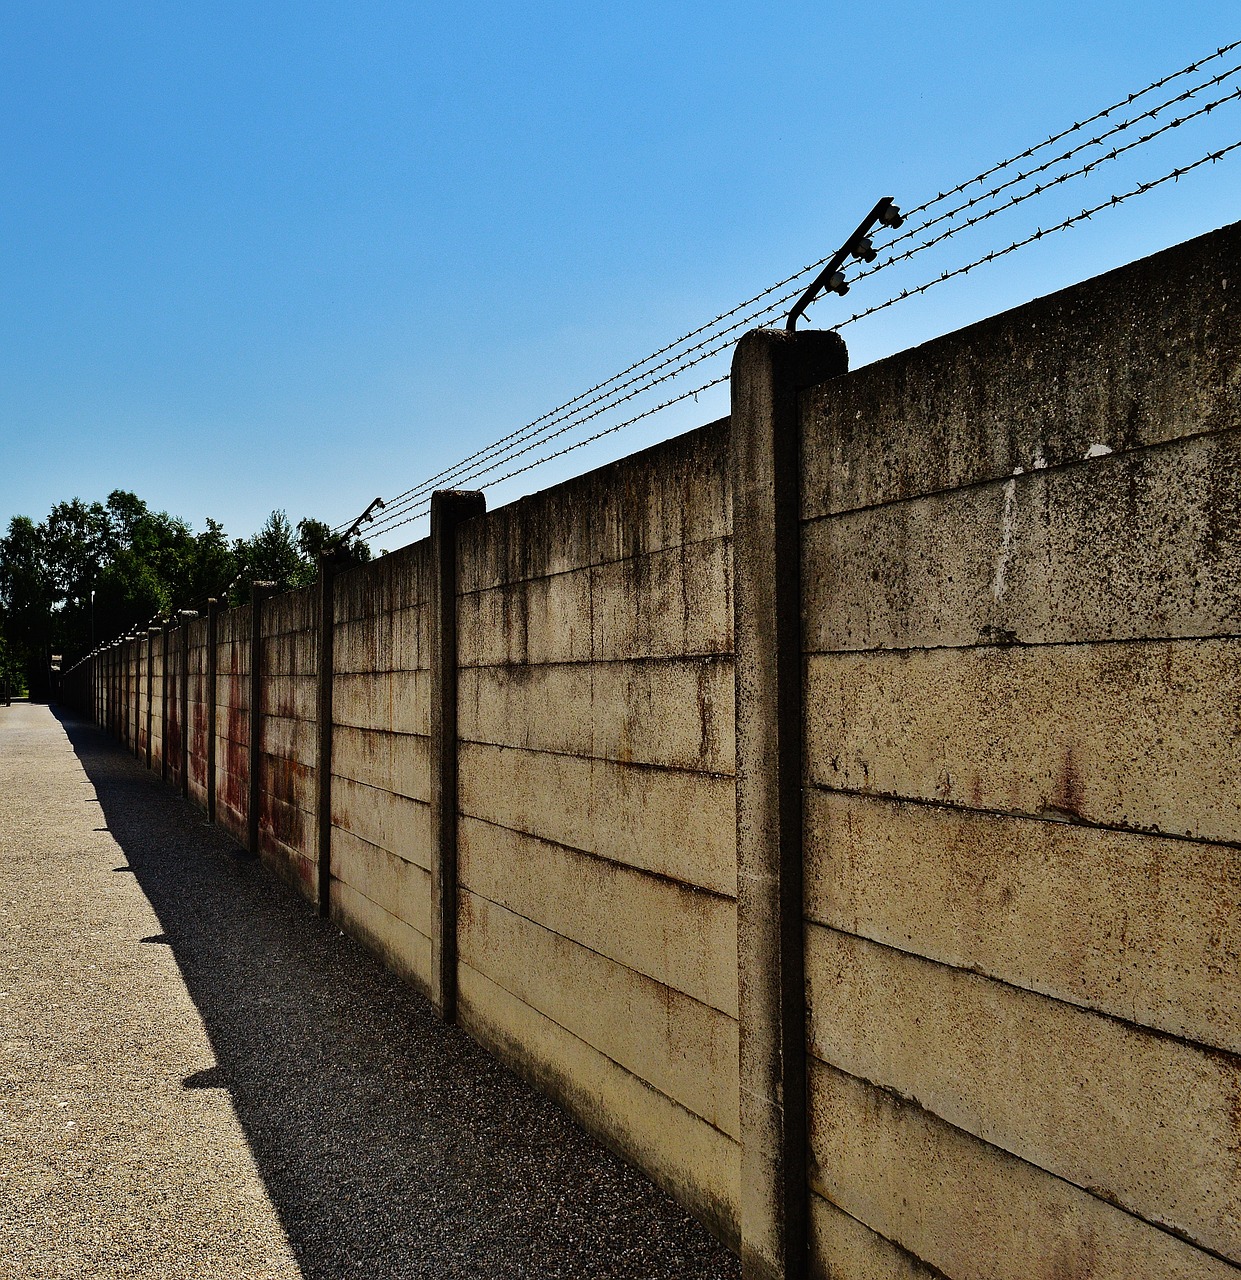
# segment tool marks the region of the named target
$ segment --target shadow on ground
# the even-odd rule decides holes
[[[97,728],[61,711],[60,720],[99,797],[106,824],[127,858],[117,874],[133,874],[159,917],[162,932],[134,942],[171,947],[212,1042],[218,1064],[187,1077],[186,1089],[226,1088],[307,1280],[347,1277],[492,1277],[653,1279],[738,1276],[738,1262],[650,1182],[600,1147],[560,1110],[498,1064],[459,1030],[441,1025],[425,1002],[256,863],[239,860],[237,844]]]

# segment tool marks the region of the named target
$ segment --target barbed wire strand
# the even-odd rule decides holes
[[[1140,184],[1128,191],[1085,209],[1046,229],[1041,228],[999,250],[992,251],[963,266],[948,270],[921,285],[904,290],[884,301],[860,311],[831,327],[831,331],[838,331],[848,325],[875,314],[910,297],[922,294],[939,284],[967,273],[977,267],[991,262],[1030,244],[1089,219],[1096,213],[1115,207],[1129,199],[1146,193],[1170,181],[1178,181],[1182,177],[1208,163],[1216,163],[1226,155],[1241,147],[1241,140],[1210,153],[1188,165],[1178,167],[1159,178]]]
[[[1219,149],[1187,165],[1177,167],[1157,179],[1140,183],[1127,191],[1090,206],[1046,229],[1041,228],[999,250],[995,250],[959,267],[948,270],[916,287],[905,289],[888,299],[856,313],[831,328],[836,331],[950,280],[1091,218],[1098,213],[1118,206],[1128,200],[1144,194],[1171,181],[1176,181],[1206,164],[1213,164],[1241,147],[1240,141]],[[536,459],[499,477],[491,483],[498,484],[613,433],[671,405],[728,380],[729,374],[724,374],[700,387],[673,398],[591,436]],[[388,531],[420,517],[426,511],[420,510],[393,525]]]
[[[496,479],[492,483],[497,484],[629,426],[660,411],[729,380],[730,375],[726,373],[643,411],[622,422],[612,425],[586,439],[579,441],[539,458]],[[430,504],[428,500],[421,508],[390,527],[386,532],[424,517],[430,510]],[[377,535],[377,531],[363,536],[366,541]]]
[[[529,431],[635,371],[694,337],[715,328],[718,324],[826,263],[830,255],[810,264],[624,369],[425,481],[389,500],[386,506],[396,506],[409,497],[416,497],[438,482],[447,480],[468,464],[493,453],[497,448],[526,435]],[[1241,46],[1240,40],[1218,47],[1216,51],[1156,81],[1063,130],[991,167],[908,211],[907,218],[916,215],[1021,161],[1031,157],[1047,147],[1179,78],[1192,73]],[[1181,101],[1228,76],[1231,72],[1226,72],[1106,133],[1103,138],[1111,136],[1141,119],[1150,118],[1176,101]],[[1060,158],[1005,183],[992,192],[975,198],[973,204],[989,198],[1000,191],[1102,140],[1096,139],[1081,145]],[[901,240],[955,214],[950,212],[908,233]],[[334,534],[348,527],[350,520],[333,527]],[[968,202],[954,212],[960,212],[972,205]],[[762,311],[775,310],[775,303]]]
[[[1213,52],[1168,75],[1156,80],[1137,92],[1130,94],[1107,107],[1053,135],[1032,147],[992,166],[971,178],[907,211],[911,217],[923,212],[943,200],[962,193],[970,187],[1021,161],[1089,125],[1106,118],[1114,111],[1131,105],[1135,101],[1183,76],[1194,73],[1204,66],[1241,47],[1241,39],[1219,47]]]
[[[913,258],[917,254],[1063,183],[1091,173],[1102,164],[1109,162],[1198,117],[1208,114],[1227,102],[1241,99],[1241,88],[1185,116],[1175,119],[1131,142],[1024,192],[1017,193],[1001,204],[985,210],[958,226],[860,272],[853,283],[872,275],[882,268]],[[726,335],[781,307],[795,295],[796,291],[716,334],[690,351],[710,347],[692,360],[676,359],[677,367],[657,378],[643,378],[639,386],[625,395],[618,394],[622,388],[597,399],[609,401],[590,414],[577,413],[569,423],[548,434],[552,424],[537,434],[537,438],[518,449],[516,442],[488,467],[479,466],[458,474],[458,482],[476,479],[489,474],[513,458],[523,454],[536,444],[546,443],[675,377],[732,345],[732,340],[722,341]],[[373,532],[377,533],[394,526],[396,518],[418,503],[422,495],[416,495],[400,505],[377,524]]]

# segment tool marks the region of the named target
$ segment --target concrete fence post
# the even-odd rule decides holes
[[[261,787],[262,693],[262,632],[263,606],[276,584],[268,582],[254,582],[251,591],[252,622],[250,644],[249,774],[247,824],[247,850],[251,856],[259,856]]]
[[[430,662],[431,666],[431,807],[433,842],[432,897],[432,1002],[442,1020],[452,1023],[456,1018],[457,988],[457,925],[458,743],[457,718],[458,657],[457,650],[457,531],[462,522],[485,512],[485,498],[481,492],[436,491],[431,500],[432,581]]]
[[[334,656],[334,587],[338,558],[333,552],[322,552],[318,564],[318,626],[316,795],[317,839],[317,902],[319,915],[326,918],[330,913],[332,807],[331,802]]]
[[[217,726],[217,651],[218,619],[220,602],[212,597],[207,603],[205,680],[206,716],[206,804],[207,821],[216,822],[216,748]]]
[[[161,777],[166,783],[168,777],[169,705],[169,623],[165,622],[161,628],[162,637],[161,642],[162,665],[161,670]]]
[[[181,749],[180,792],[183,797],[189,797],[189,770],[190,748],[189,719],[189,672],[188,668],[189,652],[189,619],[183,615],[180,630],[180,729]]]
[[[845,343],[833,332],[760,330],[743,336],[734,354],[731,382],[731,462],[733,486],[734,619],[736,643],[736,714],[741,1173],[740,1214],[742,1273],[746,1280],[804,1280],[808,1264],[807,1103],[802,884],[803,678],[801,613],[799,392],[848,370]]]

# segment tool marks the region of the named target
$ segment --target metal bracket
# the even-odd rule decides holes
[[[789,313],[785,328],[794,331],[798,319],[821,292],[825,290],[844,295],[849,287],[840,269],[849,257],[855,257],[866,262],[873,261],[877,255],[869,236],[876,224],[895,229],[903,224],[903,218],[892,197],[882,197],[802,295]]]

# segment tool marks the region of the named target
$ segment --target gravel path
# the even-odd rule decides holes
[[[94,726],[17,702],[0,714],[0,1277],[295,1277],[453,1277],[608,1278],[642,1280],[737,1277],[738,1263],[646,1179],[620,1162],[456,1029],[440,1025],[424,1002],[254,863],[238,860],[236,845]]]

